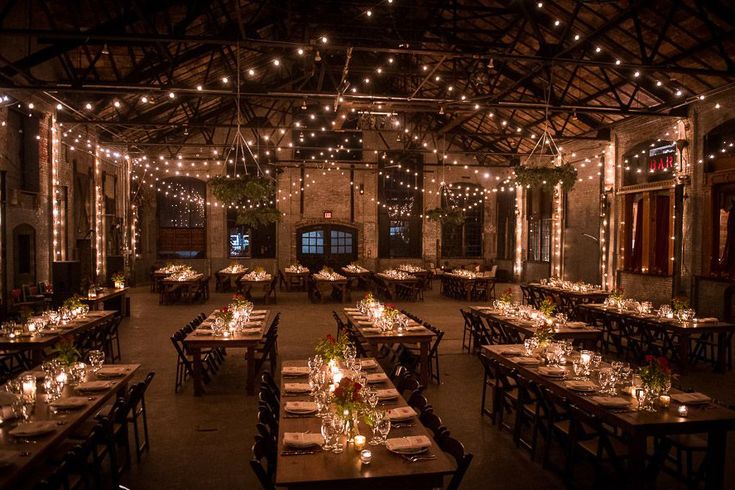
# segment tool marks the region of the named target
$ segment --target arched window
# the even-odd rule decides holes
[[[442,194],[442,209],[461,209],[465,218],[461,225],[447,223],[443,223],[441,228],[442,238],[442,257],[447,258],[470,257],[481,257],[483,253],[483,244],[482,235],[484,219],[484,192],[482,187],[475,184],[457,183],[444,187]]]
[[[395,257],[413,257],[417,258],[422,256],[422,224],[421,211],[423,207],[423,196],[420,190],[423,186],[423,155],[417,152],[407,151],[389,151],[378,161],[381,172],[378,178],[378,193],[380,203],[378,207],[378,246],[379,256],[384,258]]]
[[[354,228],[337,225],[314,225],[297,229],[297,258],[299,262],[313,270],[317,270],[326,265],[337,269],[357,259],[357,232]]]
[[[30,225],[25,223],[17,226],[13,229],[13,260],[14,284],[18,286],[25,284],[31,284],[36,282],[36,233],[34,228]]]
[[[237,210],[228,208],[227,213],[228,239],[228,254],[230,258],[274,258],[276,253],[276,223],[271,223],[254,228],[247,225],[237,224]]]
[[[157,204],[159,228],[158,243],[158,254],[160,258],[202,258],[206,256],[206,182],[194,178],[178,177],[160,181]]]

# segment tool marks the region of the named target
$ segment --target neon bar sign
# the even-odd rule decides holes
[[[649,167],[649,172],[664,171],[675,168],[676,147],[676,143],[672,143],[652,148],[648,151]]]

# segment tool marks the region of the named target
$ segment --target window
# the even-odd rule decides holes
[[[301,236],[301,254],[324,254],[324,230],[316,230],[314,231],[304,232]]]
[[[672,264],[670,258],[673,252],[673,240],[671,240],[673,196],[671,190],[662,190],[625,195],[625,224],[623,228],[622,244],[624,255],[623,269],[632,272],[666,275],[671,274]]]
[[[497,234],[497,255],[498,259],[509,260],[513,260],[515,256],[516,203],[516,198],[515,187],[509,191],[497,193],[497,221],[498,225]]]
[[[461,225],[442,224],[442,257],[448,258],[453,257],[481,257],[483,253],[482,235],[484,211],[484,192],[481,186],[473,184],[454,184],[444,188],[442,195],[442,208],[447,209],[462,209],[465,217],[465,222]]]
[[[381,173],[378,178],[378,190],[380,202],[378,209],[378,221],[379,237],[378,248],[380,257],[422,257],[422,218],[423,202],[421,189],[423,185],[423,155],[409,151],[393,151],[385,154],[380,160],[379,166]]]
[[[550,262],[551,242],[552,215],[551,211],[552,205],[552,196],[551,191],[543,188],[529,190],[526,195],[527,201],[528,248],[528,260],[532,262]]]
[[[331,254],[343,254],[352,253],[353,249],[353,242],[352,244],[353,237],[352,233],[336,230],[331,230],[330,235],[330,248]]]
[[[228,248],[229,258],[274,258],[276,251],[276,224],[272,223],[255,228],[251,228],[237,223],[237,210],[231,209],[227,210],[228,237],[229,243]]]
[[[158,254],[160,258],[202,258],[206,256],[206,183],[197,179],[180,177],[165,180],[160,183],[161,192],[158,193],[158,211],[159,221]]]

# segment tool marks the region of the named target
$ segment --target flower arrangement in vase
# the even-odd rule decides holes
[[[118,289],[123,289],[125,286],[125,275],[122,271],[118,271],[111,275],[111,279],[115,288]]]
[[[499,295],[498,299],[499,301],[509,305],[513,303],[513,292],[511,288],[507,288]]]
[[[539,305],[538,309],[541,314],[548,319],[552,319],[555,309],[556,311],[556,305],[550,297],[546,297]]]
[[[232,296],[232,300],[229,306],[229,310],[252,310],[253,306],[253,303],[240,294],[236,294]]]
[[[355,435],[359,435],[358,418],[359,413],[367,406],[362,395],[362,385],[349,377],[343,377],[336,386],[332,395],[332,402],[338,416],[343,417],[345,424],[344,434],[346,435],[348,443],[352,441]]]
[[[667,394],[671,386],[671,371],[668,359],[662,356],[656,357],[648,354],[645,358],[645,364],[637,370],[642,383],[643,395],[643,399],[638,402],[642,404],[641,409],[646,410],[653,410],[653,404],[660,394]]]
[[[344,348],[351,343],[349,341],[345,335],[340,335],[336,338],[330,334],[327,334],[327,336],[319,341],[315,347],[315,353],[317,354],[328,364],[333,360],[332,365],[338,361],[344,360]]]

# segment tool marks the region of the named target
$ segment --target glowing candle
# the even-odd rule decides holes
[[[688,415],[688,407],[685,405],[680,405],[677,410],[679,416],[682,417],[687,417]]]
[[[364,464],[370,464],[372,458],[372,454],[370,450],[369,449],[365,449],[361,451],[360,456],[360,461]]]
[[[363,435],[357,435],[355,436],[354,437],[354,446],[356,450],[361,451],[362,451],[366,443],[366,437]]]
[[[661,407],[664,408],[669,408],[671,399],[670,395],[660,395],[659,398],[659,402]]]

